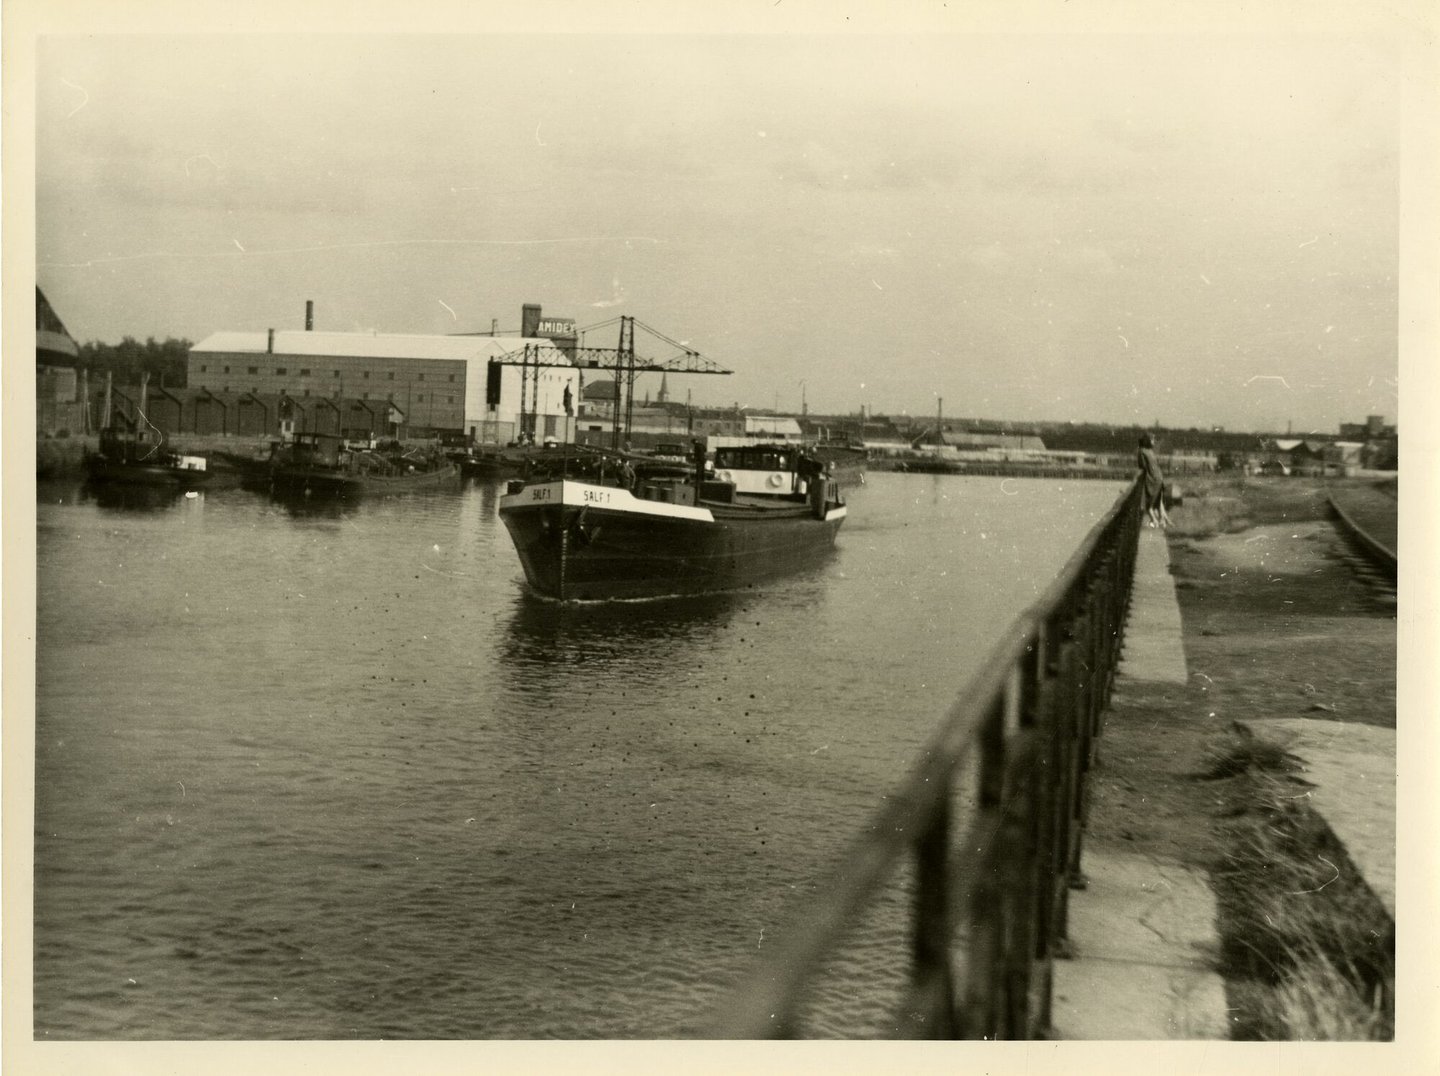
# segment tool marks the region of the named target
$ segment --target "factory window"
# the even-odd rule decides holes
[[[341,371],[337,369],[333,371],[334,378],[339,378],[341,375]]]
[[[202,373],[208,371],[208,367],[204,364],[201,364],[199,368]]]
[[[247,368],[247,372],[250,374],[258,374],[258,367],[252,366]]]
[[[362,395],[362,399],[368,400],[369,398],[369,393],[367,392],[363,392]]]
[[[455,402],[455,398],[452,396],[447,396],[447,403],[452,404]]]
[[[299,371],[299,376],[308,376],[311,374],[311,370],[308,368],[301,368]]]
[[[449,382],[453,383],[455,380],[455,376],[454,374],[450,374],[448,378]]]
[[[278,376],[285,376],[287,373],[287,368],[276,368],[275,373]]]
[[[370,376],[370,372],[365,370],[362,374],[362,378],[368,380]]]
[[[388,374],[388,380],[395,381],[395,372],[391,370]]]
[[[307,388],[302,391],[302,395],[306,397],[310,396],[310,390]]]
[[[227,365],[223,367],[223,372],[227,374],[230,373],[230,366]]]
[[[416,402],[424,402],[424,394],[420,394],[416,396]]]
[[[420,373],[418,376],[418,380],[422,382],[426,379],[424,373]]]

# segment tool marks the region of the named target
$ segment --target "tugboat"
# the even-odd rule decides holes
[[[510,481],[498,511],[513,540],[530,588],[542,597],[563,601],[596,601],[700,594],[742,589],[815,564],[830,552],[847,511],[841,490],[820,461],[787,445],[746,445],[716,460],[725,465],[708,474],[704,445],[696,441],[689,466],[683,474],[640,470],[630,455],[597,453],[572,461],[569,453],[560,454],[557,468],[535,468],[529,477]]]
[[[90,482],[100,484],[143,485],[190,489],[209,479],[206,459],[201,456],[186,455],[171,451],[164,432],[154,429],[149,431],[115,426],[109,426],[101,430],[97,452],[87,455],[84,464]]]
[[[368,443],[354,444],[337,435],[302,432],[293,434],[289,443],[278,443],[273,447],[269,470],[270,490],[277,494],[320,498],[329,497],[356,497],[372,494],[388,494],[438,487],[456,474],[455,464],[441,456],[415,450],[382,452]]]

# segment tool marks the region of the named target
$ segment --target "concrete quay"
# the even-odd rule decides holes
[[[1206,875],[1160,854],[1131,854],[1113,841],[1088,841],[1082,863],[1089,885],[1070,894],[1069,932],[1074,958],[1056,962],[1052,1026],[1057,1037],[1072,1040],[1229,1040],[1232,1023],[1218,966],[1217,902]],[[1394,728],[1299,717],[1261,717],[1239,721],[1257,736],[1277,742],[1299,760],[1311,806],[1324,821],[1393,919],[1395,913],[1396,753]],[[1123,654],[1111,707],[1126,719],[1150,712],[1161,698],[1178,705],[1195,670],[1188,669],[1181,615],[1164,531],[1142,529]],[[1115,797],[1093,798],[1088,830],[1112,833],[1132,820],[1118,816]],[[1107,746],[1104,734],[1098,744],[1103,768]],[[1208,819],[1195,818],[1190,824],[1208,825]]]
[[[1073,958],[1056,962],[1052,1022],[1055,1035],[1065,1040],[1122,1040],[1229,1039],[1223,978],[1214,970],[1219,947],[1216,900],[1204,876],[1184,866],[1146,856],[1087,850],[1082,860],[1088,887],[1070,894],[1069,929]],[[1188,682],[1181,619],[1163,531],[1141,529],[1130,608],[1114,696],[1118,701],[1134,685],[1148,682],[1183,685]],[[1103,735],[1098,750],[1106,750]],[[1092,812],[1091,827],[1099,821]]]

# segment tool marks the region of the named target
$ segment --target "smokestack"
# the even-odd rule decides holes
[[[522,304],[522,327],[521,336],[527,338],[537,336],[539,324],[541,317],[541,306],[537,304]]]
[[[305,321],[304,327],[306,332],[313,331],[313,321],[314,301],[307,300],[306,304]]]
[[[267,350],[267,354],[274,354],[275,329],[272,328],[268,330]]]

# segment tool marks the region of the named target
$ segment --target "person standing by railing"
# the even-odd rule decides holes
[[[1139,439],[1137,461],[1144,487],[1142,496],[1150,527],[1168,527],[1170,521],[1164,502],[1164,481],[1151,436],[1147,433],[1142,433]]]

